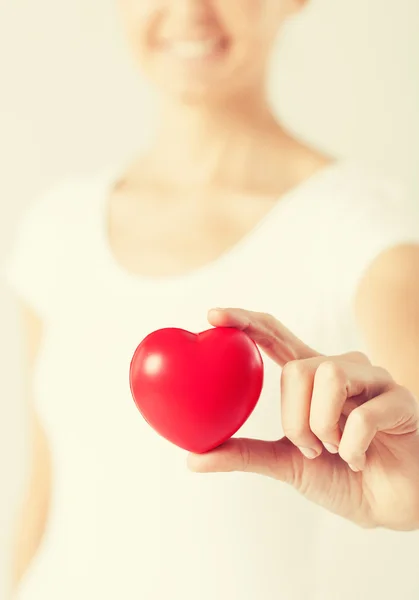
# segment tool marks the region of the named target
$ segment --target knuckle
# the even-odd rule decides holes
[[[276,319],[272,314],[268,313],[265,313],[263,314],[265,322],[268,326],[272,327],[276,325]]]
[[[263,324],[263,328],[268,336],[270,336],[273,340],[277,341],[279,333],[279,328],[277,319],[271,314],[265,313],[262,320]]]
[[[347,463],[352,463],[356,462],[359,457],[361,453],[356,451],[356,448],[352,447],[346,447],[342,445],[339,449],[339,455],[343,461],[344,460]]]
[[[331,437],[334,433],[334,429],[333,425],[326,422],[320,420],[316,417],[312,417],[310,420],[310,429],[318,438],[322,440],[326,440]]]
[[[317,384],[320,380],[322,384],[340,388],[345,386],[347,382],[347,378],[342,368],[338,363],[328,360],[326,360],[319,365],[316,372],[315,377]]]
[[[392,376],[388,370],[382,367],[379,366],[375,367],[375,368],[377,375],[382,377],[384,379],[389,381],[390,382],[394,381],[393,380]]]
[[[258,322],[259,322],[260,326],[268,332],[271,333],[275,331],[276,329],[276,323],[277,323],[276,319],[272,314],[268,313],[260,312],[261,313],[256,313]]]
[[[283,427],[285,436],[296,445],[303,445],[308,442],[311,438],[311,433],[308,427],[303,424],[284,424]]]
[[[267,334],[262,334],[264,335],[260,337],[263,341],[263,345],[266,351],[274,351],[276,346],[276,339],[271,336]]]
[[[409,403],[413,406],[415,414],[419,414],[419,397],[416,396],[413,392],[406,388],[401,386],[397,387],[401,387],[401,391],[405,396],[408,403]]]
[[[364,353],[360,351],[354,351],[347,354],[347,358],[350,360],[361,363],[367,364],[371,364],[369,357]]]
[[[404,401],[406,405],[411,412],[413,417],[419,420],[419,398],[411,391],[407,388],[401,385],[396,384],[393,389],[398,392],[400,396]]]
[[[370,429],[374,427],[374,423],[372,415],[364,408],[367,404],[360,406],[352,411],[347,420],[350,421],[350,424],[353,429],[358,435],[362,435],[365,431],[369,431]]]
[[[243,439],[239,439],[238,442],[238,452],[240,457],[241,469],[244,472],[248,470],[250,466],[251,462],[251,453],[250,449]]]
[[[289,379],[299,379],[305,377],[309,374],[308,366],[305,361],[301,360],[292,360],[285,364],[282,370],[282,377]]]
[[[272,460],[268,461],[273,467],[275,471],[276,466],[280,463],[280,454],[277,442],[271,442],[269,446],[268,447],[270,453],[271,459]]]

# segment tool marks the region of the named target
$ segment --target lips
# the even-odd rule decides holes
[[[225,39],[218,37],[214,37],[198,40],[186,40],[164,41],[162,45],[165,52],[176,58],[184,60],[198,60],[207,59],[215,56],[227,48],[227,43]]]

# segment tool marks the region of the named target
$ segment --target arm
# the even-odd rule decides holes
[[[387,369],[398,383],[408,388],[419,398],[419,245],[407,245],[397,247],[382,253],[369,268],[359,285],[355,300],[355,311],[357,320],[368,347],[369,355],[373,362]]]
[[[18,585],[39,546],[44,531],[47,518],[51,484],[51,465],[49,449],[42,425],[31,403],[28,410],[30,420],[31,452],[28,482],[19,517],[13,562],[13,571],[12,575],[14,587]],[[26,387],[31,388],[32,371],[39,348],[42,331],[41,322],[31,310],[24,306],[22,312],[26,345],[26,381],[30,384]],[[26,395],[31,400],[31,392],[29,388]]]

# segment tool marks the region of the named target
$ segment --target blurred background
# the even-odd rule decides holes
[[[105,167],[136,151],[146,144],[153,124],[152,97],[130,58],[118,20],[113,0],[77,0],[58,2],[51,0],[0,0],[0,62],[1,84],[0,109],[0,265],[9,251],[20,216],[33,197],[64,176]],[[417,0],[312,0],[307,10],[288,26],[279,43],[272,69],[271,97],[276,109],[290,129],[330,154],[356,158],[402,179],[413,199],[419,199],[419,6]],[[16,316],[9,291],[0,286],[0,364],[1,384],[0,409],[0,598],[5,597],[5,576],[12,521],[24,480],[27,464],[24,439],[25,410],[22,383],[19,378],[21,356]]]

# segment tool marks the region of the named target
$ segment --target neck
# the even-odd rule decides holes
[[[204,105],[195,105],[168,103],[163,104],[156,136],[150,154],[150,172],[172,184],[176,184],[184,187],[214,184],[233,186],[243,182],[243,176],[251,166],[263,159],[261,155],[261,149],[266,151],[273,139],[277,141],[282,138],[285,144],[287,136],[277,123],[268,103],[261,92],[243,94],[228,101]]]

